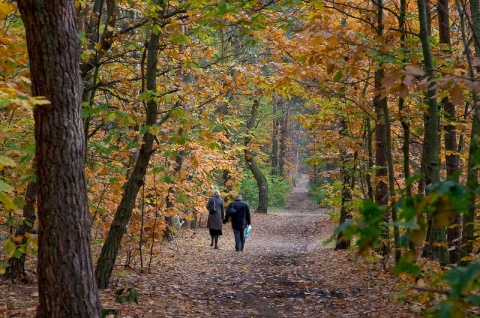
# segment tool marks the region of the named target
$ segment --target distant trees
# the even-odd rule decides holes
[[[306,110],[298,119],[310,133],[311,146],[316,145],[308,160],[314,164],[331,163],[334,156],[339,164],[328,172],[317,169],[314,177],[329,175],[337,182],[323,185],[324,193],[334,193],[328,202],[340,212],[340,222],[355,225],[357,220],[344,217],[345,174],[349,172],[352,206],[362,205],[362,201],[374,197],[385,217],[380,226],[385,229],[381,240],[374,247],[385,246],[395,239],[395,261],[400,262],[413,258],[402,244],[409,241],[410,251],[422,246],[423,256],[439,261],[443,264],[460,263],[459,251],[465,259],[477,258],[472,255],[473,229],[478,226],[475,221],[478,175],[476,153],[478,149],[477,71],[470,52],[478,47],[477,39],[478,1],[467,3],[440,0],[432,4],[422,1],[357,1],[349,2],[332,0],[325,2],[318,14],[297,33],[303,52],[291,56],[304,63],[289,72],[300,76],[310,91],[315,90],[317,99],[307,99]],[[461,204],[451,201],[445,206],[446,197],[452,196],[463,185],[468,185],[468,192],[463,195],[463,204],[468,200],[468,213]],[[416,218],[415,229],[400,228],[407,216]],[[415,15],[417,24],[406,23],[407,15]],[[423,199],[424,208],[406,206]],[[452,192],[439,194],[435,191],[445,191],[451,185]],[[447,179],[454,182],[438,188]],[[453,207],[448,212],[439,207]],[[394,229],[392,237],[390,230],[392,224]],[[468,167],[460,164],[463,159]],[[384,256],[392,255],[384,250]],[[372,185],[376,192],[372,196]]]

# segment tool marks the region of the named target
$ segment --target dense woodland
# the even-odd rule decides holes
[[[337,250],[350,249],[400,276],[409,284],[422,281],[420,289],[428,296],[411,295],[434,305],[432,311],[445,318],[470,316],[479,304],[478,171],[480,160],[480,116],[478,108],[480,53],[480,0],[311,0],[172,1],[104,0],[0,1],[0,233],[3,244],[0,274],[19,285],[27,276],[25,261],[36,257],[38,282],[50,287],[40,289],[37,317],[100,316],[101,306],[96,288],[106,289],[119,255],[148,272],[156,245],[174,239],[177,215],[187,220],[188,227],[204,226],[206,199],[217,188],[228,203],[240,191],[257,213],[267,213],[270,207],[284,205],[288,191],[296,184],[300,171],[310,175],[310,194],[321,206],[330,208],[332,219],[339,225],[333,238]],[[102,247],[93,258],[92,247]]]

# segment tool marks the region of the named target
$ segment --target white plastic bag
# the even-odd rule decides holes
[[[248,225],[245,231],[245,238],[246,238],[248,237],[250,232],[252,228],[252,226],[250,225]]]

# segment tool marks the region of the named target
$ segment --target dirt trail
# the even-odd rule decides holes
[[[219,239],[220,250],[211,249],[208,229],[202,227],[195,232],[186,230],[172,243],[161,246],[149,273],[139,273],[139,264],[132,264],[135,269],[120,267],[126,255],[120,255],[109,289],[100,291],[103,308],[121,309],[122,318],[137,317],[209,318],[214,317],[246,318],[251,317],[268,318],[325,317],[414,317],[406,306],[397,304],[394,299],[398,293],[391,277],[375,267],[356,260],[352,252],[334,251],[331,243],[324,243],[332,235],[334,227],[324,209],[319,209],[307,196],[308,178],[304,175],[300,179],[285,208],[271,211],[267,214],[252,214],[253,229],[243,252],[235,252],[233,234],[229,223],[224,228],[224,235]],[[5,282],[0,286],[0,298],[6,298],[0,304],[0,310],[17,317],[34,317],[38,293],[35,285],[10,285]],[[119,288],[135,287],[138,292],[139,303],[128,303],[120,304],[115,302],[115,291]],[[13,304],[12,310],[8,309],[8,302]]]
[[[142,306],[141,312],[135,304],[122,305],[122,317],[269,317],[412,317],[404,307],[396,304],[392,297],[395,293],[394,286],[378,281],[382,274],[374,271],[367,273],[354,264],[354,257],[351,253],[333,251],[332,244],[325,245],[324,241],[330,237],[334,227],[325,212],[307,197],[307,176],[302,176],[293,192],[286,207],[266,214],[252,214],[252,234],[247,240],[244,252],[235,252],[233,236],[229,223],[224,228],[224,234],[220,239],[220,251],[209,247],[209,238],[207,229],[202,228],[192,237],[176,239],[176,249],[166,248],[157,267],[160,272],[149,275],[123,277],[117,276],[111,290],[104,293],[103,301],[107,306],[115,287],[128,287],[128,281],[136,282]],[[118,304],[111,302],[111,306],[118,308]]]

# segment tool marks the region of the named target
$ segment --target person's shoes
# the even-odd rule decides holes
[[[209,245],[212,247],[213,246],[213,242]]]
[[[219,249],[219,247],[217,246],[215,246],[214,249]]]

